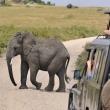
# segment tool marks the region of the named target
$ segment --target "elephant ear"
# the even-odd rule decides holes
[[[29,33],[25,33],[23,34],[22,43],[23,47],[23,51],[25,55],[28,55],[31,50],[34,46],[35,44],[36,46],[36,42],[34,37]]]
[[[21,36],[21,32],[17,32],[14,36],[15,37],[19,36],[20,34]]]

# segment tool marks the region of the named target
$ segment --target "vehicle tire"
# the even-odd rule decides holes
[[[73,102],[72,100],[69,106],[69,109],[67,110],[75,110],[75,108]]]
[[[74,95],[71,91],[70,89],[69,95],[68,106],[68,110],[77,110],[75,107],[74,99]],[[76,84],[71,87],[74,88],[77,86],[77,85]]]

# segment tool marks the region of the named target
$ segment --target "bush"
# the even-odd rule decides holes
[[[2,6],[12,6],[10,3],[6,2],[5,3],[5,4],[0,5]]]
[[[103,11],[103,8],[98,8],[97,11]]]
[[[83,70],[86,64],[88,54],[89,53],[85,50],[90,47],[90,43],[86,43],[84,47],[83,46],[84,50],[80,53],[82,54],[78,55],[77,62],[76,60],[75,65],[76,69],[81,70]]]
[[[88,28],[84,26],[78,26],[74,25],[74,27],[73,25],[69,31],[69,34],[72,35],[74,35],[74,38],[76,35],[76,38],[85,38],[89,36],[93,36],[98,34],[97,30],[96,29],[91,27],[89,28]]]
[[[33,35],[34,36],[40,38],[56,38],[62,41],[64,41],[74,39],[83,38],[91,36],[97,35],[98,33],[96,29],[91,27],[90,28],[82,26],[78,26],[74,25],[74,26],[67,28],[69,27],[64,28],[66,27],[60,28],[52,28],[48,27],[36,28],[32,27],[34,28],[28,28],[28,27],[26,28],[16,27],[13,25],[10,25],[6,26],[0,26],[0,46],[1,48],[5,48],[6,47],[9,40],[15,33],[19,31],[22,32],[26,32],[24,31],[28,32],[27,31],[32,33]],[[71,17],[70,15],[69,20]]]
[[[92,36],[99,34],[98,33],[96,29],[91,27],[90,28],[83,26],[78,26],[74,25],[71,27],[65,27],[59,28],[53,27],[55,28],[48,27],[44,27],[38,28],[34,27],[28,28],[30,27],[23,28],[25,27],[16,27],[13,25],[6,25],[8,26],[3,25],[1,26],[0,27],[0,48],[6,48],[8,43],[8,42],[13,35],[17,32],[18,32],[18,31],[22,33],[26,32],[30,32],[32,33],[34,37],[41,38],[56,38],[60,40],[61,41],[66,41],[68,40],[82,38]],[[70,17],[71,19],[71,14]]]
[[[30,6],[28,5],[25,6],[28,8],[30,8]]]
[[[74,8],[80,8],[78,6],[74,6]]]
[[[67,7],[68,8],[72,8],[73,7],[72,4],[68,4]]]

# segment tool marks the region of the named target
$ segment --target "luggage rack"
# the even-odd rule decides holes
[[[96,39],[110,39],[110,35],[109,35],[101,34],[103,35],[98,35]]]

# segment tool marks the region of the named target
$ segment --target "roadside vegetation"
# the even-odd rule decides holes
[[[7,48],[7,44],[10,39],[16,32],[21,31],[19,32],[24,32],[28,31],[32,33],[35,37],[40,38],[56,38],[62,41],[65,41],[73,39],[84,38],[99,35],[97,34],[102,34],[104,29],[106,28],[107,20],[108,20],[108,16],[103,14],[103,11],[109,8],[93,7],[81,7],[68,9],[65,5],[65,7],[51,6],[47,6],[41,5],[31,6],[19,4],[11,4],[11,5],[7,3],[7,5],[5,6],[0,6],[0,49],[0,53],[2,52],[3,48]]]
[[[78,57],[75,63],[75,67],[77,70],[81,70],[81,72],[84,68],[85,67],[88,55],[88,52],[85,50],[90,47],[90,42],[89,42],[87,43],[83,46],[83,50],[80,54],[79,56],[78,54]]]

